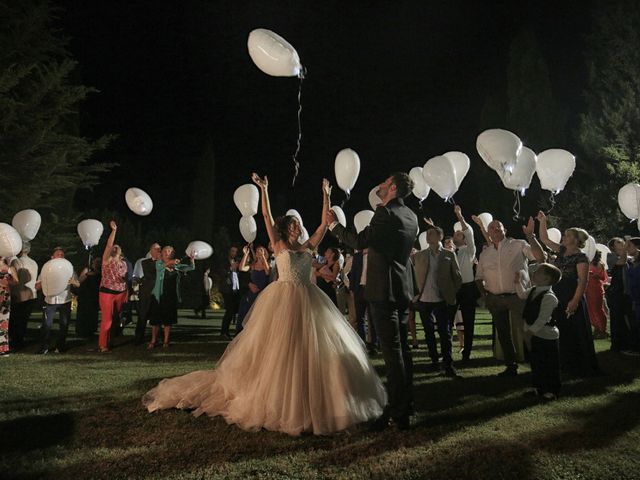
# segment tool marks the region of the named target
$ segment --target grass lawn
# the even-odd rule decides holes
[[[529,369],[522,366],[519,377],[506,379],[495,377],[502,367],[491,358],[490,341],[491,328],[487,312],[479,311],[477,345],[472,363],[458,371],[463,378],[455,380],[428,371],[425,347],[415,350],[417,426],[412,431],[371,433],[363,426],[328,437],[303,436],[297,439],[273,432],[246,433],[219,418],[193,417],[188,412],[172,410],[149,415],[140,405],[141,396],[163,378],[213,367],[227,344],[216,338],[222,313],[216,312],[213,320],[189,318],[190,311],[181,311],[180,324],[174,329],[171,349],[149,351],[131,344],[133,330],[128,327],[111,354],[102,355],[88,350],[96,346],[70,336],[69,351],[60,355],[35,356],[36,345],[0,360],[0,478],[74,479],[157,478],[195,479],[204,478],[329,478],[530,479],[640,478],[640,359],[608,352],[609,341],[596,341],[604,376],[585,380],[565,379],[562,398],[546,405],[521,395],[529,388]],[[384,371],[381,357],[373,360],[381,375]],[[35,316],[30,334],[37,335]]]

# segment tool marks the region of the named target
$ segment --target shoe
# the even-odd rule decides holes
[[[49,353],[49,350],[47,348],[43,348],[41,349],[36,353],[40,355],[45,355]]]
[[[496,376],[503,377],[517,376],[517,366],[507,366],[504,371],[501,372]]]
[[[155,348],[155,343],[151,342],[149,342],[147,346],[147,350],[151,350]]]
[[[99,351],[99,353],[111,353],[111,350],[108,348],[100,348]]]
[[[459,376],[456,370],[453,366],[449,366],[444,368],[443,373],[445,377],[454,378],[459,378]]]
[[[369,428],[370,431],[374,432],[378,432],[382,431],[386,429],[390,426],[390,418],[384,415],[377,419],[372,422]]]
[[[170,347],[170,343],[167,342],[162,344],[162,348],[168,348]]]
[[[62,352],[63,351],[58,348],[57,348],[52,352],[55,354],[61,354]]]
[[[546,403],[549,402],[556,400],[557,400],[557,396],[554,394],[550,392],[547,392],[541,395],[541,400]]]

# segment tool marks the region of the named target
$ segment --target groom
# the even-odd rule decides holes
[[[410,428],[409,418],[413,411],[412,382],[412,358],[407,339],[407,322],[408,306],[415,293],[413,269],[409,256],[418,232],[417,216],[404,203],[403,199],[410,194],[413,188],[413,182],[407,174],[398,172],[393,174],[378,186],[377,194],[381,201],[368,227],[358,234],[347,230],[337,222],[335,214],[330,210],[327,219],[331,232],[343,243],[355,249],[368,249],[368,261],[366,277],[365,299],[369,302],[375,328],[378,335],[387,372],[389,401],[382,417],[375,422],[374,429],[382,429],[388,427],[390,418],[401,429]]]

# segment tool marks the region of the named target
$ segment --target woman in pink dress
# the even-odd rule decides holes
[[[587,307],[591,324],[594,329],[594,338],[606,338],[606,334],[607,314],[604,307],[604,285],[609,283],[608,275],[604,264],[601,259],[601,252],[597,251],[589,266],[589,276],[586,291]]]

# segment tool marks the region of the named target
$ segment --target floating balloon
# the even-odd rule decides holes
[[[357,233],[359,233],[365,229],[369,224],[374,215],[374,212],[370,210],[363,210],[359,212],[354,216],[354,223]]]
[[[188,244],[185,252],[188,256],[198,260],[201,260],[209,258],[213,252],[212,246],[207,243],[202,241],[193,241]]]
[[[556,194],[563,190],[568,180],[571,176],[575,168],[575,158],[570,152],[560,149],[549,149],[540,153],[537,158],[536,171],[543,189],[548,190]]]
[[[562,239],[562,233],[559,229],[555,228],[551,228],[547,229],[547,235],[549,239],[550,240],[555,243],[560,244],[560,243]]]
[[[63,258],[58,258],[47,261],[43,266],[40,278],[43,292],[45,296],[54,296],[62,294],[68,287],[69,281],[72,277],[74,272],[72,264],[67,260]]]
[[[252,184],[244,184],[236,189],[233,196],[234,202],[243,217],[250,217],[257,214],[260,195],[257,187]]]
[[[608,247],[607,245],[596,243],[596,250],[601,252],[602,257],[606,259],[606,255],[611,253],[611,251]]]
[[[136,214],[142,216],[146,216],[150,214],[153,208],[153,202],[149,195],[144,191],[138,188],[133,187],[128,189],[125,194],[125,200],[129,208]]]
[[[427,161],[423,169],[423,176],[426,183],[429,186],[442,198],[446,201],[457,192],[459,182],[458,182],[454,164],[448,157],[442,156],[436,156]]]
[[[379,187],[377,186],[376,186],[369,192],[368,199],[372,209],[375,210],[380,203],[382,203],[382,200],[378,197],[377,192]]]
[[[260,28],[250,32],[247,43],[249,54],[256,66],[265,73],[272,76],[281,77],[300,76],[302,71],[302,66],[298,54],[291,44],[277,34],[269,30]]]
[[[619,190],[618,195],[618,205],[625,216],[631,220],[634,220],[640,218],[640,185],[635,183],[628,183]]]
[[[80,222],[77,226],[77,230],[78,234],[86,249],[88,249],[98,244],[101,236],[103,232],[103,227],[102,223],[97,220],[93,219],[87,219]]]
[[[0,223],[0,257],[8,258],[17,255],[22,249],[22,239],[19,232],[15,228],[8,224],[4,223]]]
[[[530,149],[523,146],[518,157],[514,168],[512,172],[504,172],[501,176],[502,181],[504,186],[512,190],[519,191],[523,196],[528,188],[536,171],[537,159],[536,154]]]
[[[15,214],[12,220],[12,225],[20,234],[23,240],[29,241],[34,239],[38,232],[41,225],[41,216],[36,210],[30,209],[26,209]]]
[[[342,208],[338,206],[332,206],[331,209],[335,214],[339,223],[344,227],[346,227],[346,217],[344,212]]]
[[[585,253],[590,261],[592,261],[594,257],[597,250],[595,239],[590,235],[589,236],[586,243],[584,248],[581,249],[583,253]]]
[[[302,244],[303,244],[309,240],[309,234],[306,228],[302,226],[301,229],[301,233],[299,237],[298,238],[298,242]]]
[[[460,223],[459,221],[454,224],[453,229],[454,233],[458,231],[462,231],[463,230],[462,228],[461,221]]]
[[[421,233],[420,233],[418,237],[420,248],[420,250],[424,250],[428,248],[427,237],[427,232],[425,231]]]
[[[334,166],[335,174],[338,186],[348,195],[355,185],[360,171],[360,160],[358,154],[350,148],[339,151],[336,157]]]
[[[493,220],[493,217],[491,213],[485,212],[480,214],[479,213],[478,217],[481,221],[485,230],[487,230],[489,225]]]
[[[255,221],[252,216],[243,216],[239,222],[239,229],[242,236],[247,243],[250,243],[254,241],[257,235],[257,226]]]
[[[518,136],[508,131],[500,129],[490,129],[483,132],[477,137],[476,146],[478,153],[488,166],[501,175],[505,172],[512,172],[514,168],[519,154],[522,147],[522,143]]]
[[[423,167],[415,167],[410,170],[409,175],[414,182],[414,186],[412,192],[415,197],[421,202],[426,199],[431,190],[425,181],[423,175]]]
[[[449,158],[452,162],[455,168],[457,184],[458,189],[466,176],[469,170],[470,166],[470,160],[468,156],[462,152],[455,151],[451,151],[444,154],[445,157]]]
[[[290,209],[286,212],[286,216],[292,216],[296,218],[300,224],[301,228],[302,227],[304,226],[302,218],[300,214],[297,210],[293,209]]]

